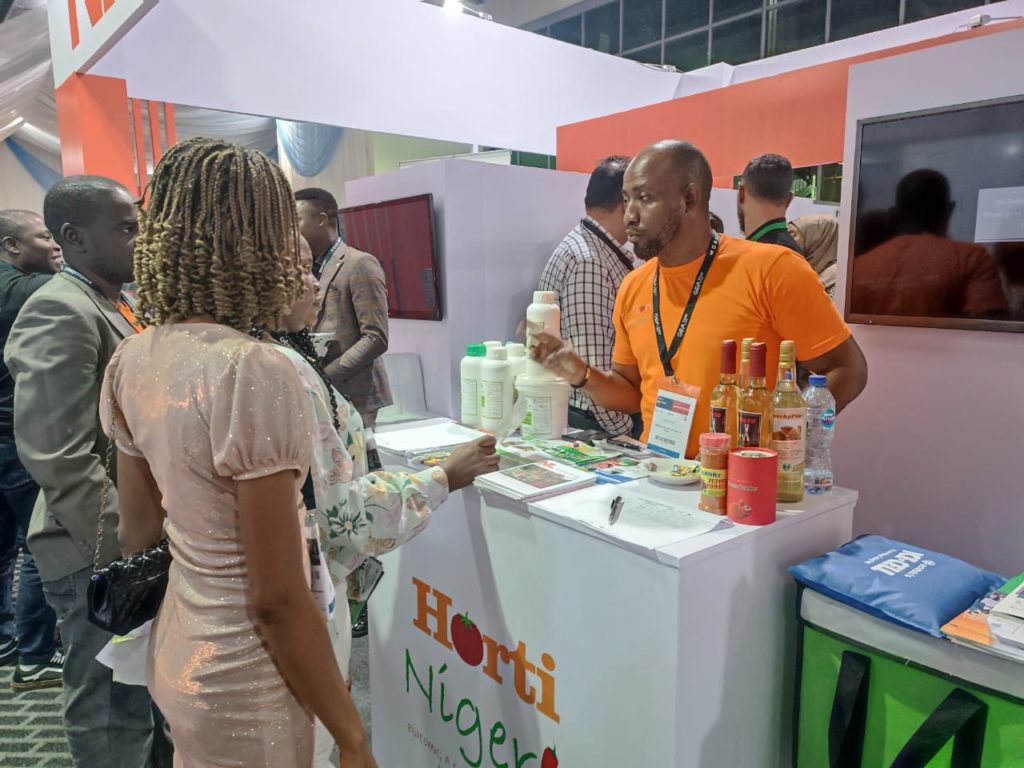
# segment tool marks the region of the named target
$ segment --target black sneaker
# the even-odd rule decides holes
[[[62,651],[57,650],[48,662],[36,665],[28,665],[18,664],[11,682],[11,689],[17,692],[63,686],[62,671],[65,656]]]
[[[18,656],[17,641],[13,638],[5,638],[0,643],[0,667],[12,665],[17,661]]]
[[[367,636],[368,632],[368,623],[367,606],[364,605],[352,628],[352,636],[355,638],[362,638]]]

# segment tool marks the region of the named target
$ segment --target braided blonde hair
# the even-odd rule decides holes
[[[198,138],[185,141],[169,149],[155,169],[147,188],[149,205],[140,215],[140,230],[133,250],[140,308],[155,325],[177,322],[201,315],[211,315],[217,322],[247,333],[254,326],[277,327],[301,291],[296,213],[292,190],[281,169],[264,154],[224,141]]]

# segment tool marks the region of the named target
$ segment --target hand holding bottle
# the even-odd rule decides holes
[[[570,343],[549,334],[542,332],[532,337],[532,345],[529,350],[530,358],[572,385],[577,386],[585,379],[588,366],[587,362],[578,354]]]

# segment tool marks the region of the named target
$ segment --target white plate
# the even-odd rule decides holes
[[[650,472],[649,477],[657,482],[668,485],[687,485],[699,482],[699,462],[692,460],[665,458],[655,458],[642,460],[640,464]],[[679,474],[685,470],[689,470],[688,474]]]

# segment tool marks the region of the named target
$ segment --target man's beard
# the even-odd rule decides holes
[[[742,207],[737,206],[737,214],[740,230],[744,234],[746,233],[745,226],[745,216]]]
[[[634,251],[636,256],[645,262],[656,257],[663,251],[667,244],[675,238],[680,228],[680,222],[678,218],[668,220],[656,236],[639,242],[634,243]]]

